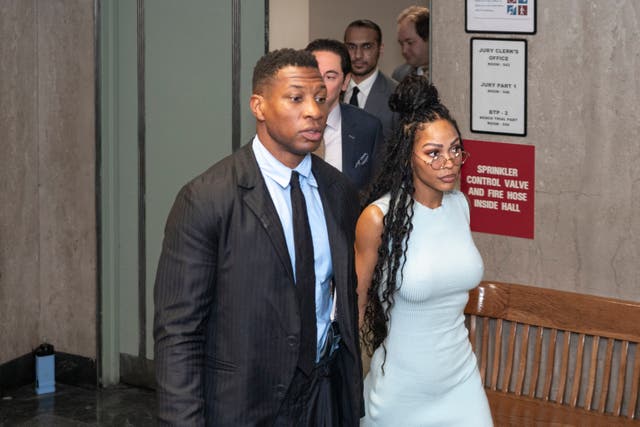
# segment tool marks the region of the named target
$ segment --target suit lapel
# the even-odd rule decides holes
[[[373,84],[370,92],[364,107],[365,111],[369,112],[375,116],[381,109],[383,109],[387,100],[385,95],[386,91],[386,82],[384,77],[380,71],[377,77]]]
[[[358,173],[359,169],[364,166],[371,160],[367,151],[366,131],[360,121],[358,115],[363,113],[356,107],[341,104],[342,124],[342,170],[358,187],[362,173]]]
[[[343,104],[340,104],[342,120],[341,124],[342,130],[342,164],[343,172],[350,176],[351,171],[354,169],[354,151],[357,146],[357,136],[355,120],[352,119],[350,112],[348,108],[343,108]]]
[[[379,73],[371,88],[370,95],[373,94],[379,94],[384,92],[385,90],[385,80],[380,71]]]
[[[293,282],[293,270],[283,231],[282,225],[261,173],[257,164],[255,157],[251,148],[251,142],[242,147],[236,159],[238,164],[236,168],[237,182],[244,202],[257,218],[264,229],[270,238],[277,254]]]

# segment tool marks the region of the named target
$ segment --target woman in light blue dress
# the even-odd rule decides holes
[[[469,340],[463,313],[469,291],[481,281],[484,267],[469,229],[469,208],[465,195],[455,189],[462,164],[468,158],[456,123],[445,106],[441,104],[436,88],[422,77],[409,77],[400,83],[390,100],[391,107],[399,116],[399,126],[389,146],[385,164],[371,191],[368,205],[359,218],[356,233],[356,262],[360,316],[365,347],[372,357],[370,370],[364,384],[365,414],[361,426],[480,427],[493,425],[489,407]]]

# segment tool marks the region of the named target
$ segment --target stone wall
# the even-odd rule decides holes
[[[59,351],[91,358],[96,356],[96,254],[95,169],[96,165],[94,65],[94,3],[90,0],[0,0],[0,143],[2,150],[0,157],[0,325],[0,364],[28,353],[43,340],[51,342]]]
[[[637,141],[640,129],[640,82],[637,77],[640,66],[640,5],[637,1],[577,0],[538,2],[537,33],[533,35],[465,34],[464,0],[432,2],[432,77],[445,102],[457,118],[464,138],[480,140],[534,145],[536,150],[535,240],[476,233],[475,238],[486,264],[485,279],[512,282],[640,301],[638,261],[640,257],[640,172],[640,145]],[[528,125],[526,138],[472,133],[469,129],[470,40],[473,36],[528,39]]]

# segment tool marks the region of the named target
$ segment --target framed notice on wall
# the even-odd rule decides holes
[[[526,136],[526,130],[527,44],[526,40],[471,38],[471,92],[470,123],[472,132],[504,134],[519,136]]]
[[[512,33],[535,34],[536,30],[536,0],[466,0],[465,32],[491,33]]]
[[[528,145],[470,140],[464,140],[464,148],[472,154],[462,167],[461,182],[461,189],[468,197],[470,205],[472,231],[532,239],[534,238],[534,226],[535,166],[535,146]]]

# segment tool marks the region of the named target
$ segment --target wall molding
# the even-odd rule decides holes
[[[147,358],[122,353],[120,353],[120,381],[130,385],[152,389],[156,389],[155,380],[154,360],[146,359]]]

